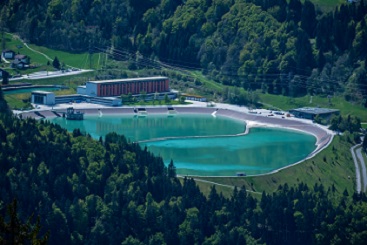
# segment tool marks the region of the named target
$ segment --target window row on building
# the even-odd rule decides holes
[[[99,97],[110,97],[119,96],[123,94],[127,95],[127,94],[131,93],[133,95],[140,94],[144,92],[148,94],[154,93],[169,92],[169,79],[166,77],[146,77],[144,78],[138,78],[118,79],[110,80],[90,81],[86,82],[86,85],[78,87],[77,92],[78,94],[82,94],[90,96]]]
[[[147,93],[164,92],[169,91],[169,84],[168,79],[163,80],[139,81],[120,82],[102,83],[97,84],[97,95],[102,97],[107,96],[119,96],[123,94],[139,94],[143,92]]]

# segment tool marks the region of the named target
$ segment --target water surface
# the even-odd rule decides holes
[[[175,116],[159,115],[149,115],[145,117],[135,117],[131,115],[117,116],[113,115],[93,116],[86,115],[84,121],[69,121],[63,118],[56,118],[51,120],[70,131],[79,127],[83,132],[87,132],[96,139],[110,132],[116,132],[124,135],[132,141],[140,141],[141,146],[147,146],[150,151],[162,157],[166,165],[173,159],[178,173],[185,175],[232,176],[239,172],[244,172],[248,175],[267,173],[301,160],[308,156],[315,148],[316,139],[311,135],[288,130],[269,128],[252,128],[249,134],[243,135],[246,126],[243,121],[222,117],[214,117],[210,115],[180,115]]]

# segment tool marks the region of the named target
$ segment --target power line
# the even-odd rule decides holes
[[[261,74],[257,73],[239,74],[227,73],[219,72],[218,75],[223,76],[241,78],[241,77],[246,78],[251,76],[267,81],[269,80],[274,81],[274,78],[278,77],[281,78],[277,80],[276,85],[284,86],[297,85],[298,88],[312,88],[318,85],[333,86],[337,90],[342,84],[346,88],[353,88],[353,84],[343,84],[345,82],[340,80],[320,78],[311,77],[291,72],[287,74],[287,73],[270,73]],[[154,60],[150,58],[145,57],[140,54],[137,58],[137,54],[125,49],[117,49],[113,47],[109,47],[103,48],[96,47],[94,48],[101,51],[101,52],[106,54],[106,56],[111,55],[131,61],[138,65],[140,65],[157,69],[169,70],[178,72],[182,75],[187,77],[198,78],[198,76],[190,74],[193,71],[197,71],[210,72],[206,69],[200,69],[196,67],[167,63],[160,61]],[[227,66],[226,69],[233,69],[236,73],[236,70],[242,66]],[[366,87],[367,89],[367,84],[358,84],[357,86],[360,88]],[[107,50],[112,50],[112,54],[105,51]],[[287,77],[288,76],[289,78],[282,79],[282,77]],[[271,68],[272,69],[277,70],[277,68]],[[264,67],[257,67],[262,69]],[[311,84],[315,82],[318,84]],[[172,61],[176,61],[174,60],[170,59]],[[255,69],[256,67],[251,67]],[[296,67],[291,67],[296,69]],[[187,62],[185,63],[191,64]]]

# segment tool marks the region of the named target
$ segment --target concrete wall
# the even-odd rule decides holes
[[[78,86],[77,89],[77,94],[80,94],[85,95],[86,93],[86,86]]]
[[[86,95],[93,96],[97,96],[97,85],[98,84],[94,83],[87,82],[86,87]]]
[[[46,105],[54,105],[55,103],[55,95],[54,93],[50,93],[46,95],[45,102]]]
[[[31,102],[35,104],[53,105],[55,104],[55,94],[53,93],[46,93],[34,92],[36,93],[32,93],[31,98]],[[36,99],[37,98],[39,99]]]

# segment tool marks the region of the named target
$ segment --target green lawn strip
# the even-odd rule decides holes
[[[225,85],[216,82],[212,80],[207,79],[202,73],[198,71],[194,71],[193,73],[192,71],[193,76],[199,79],[200,81],[200,82],[204,83],[207,88],[216,90],[217,91],[221,92],[223,90],[224,86]]]
[[[327,10],[334,10],[336,6],[338,6],[342,4],[347,2],[344,0],[311,0],[312,3],[314,3],[314,5],[317,5],[321,7],[322,9]],[[304,2],[303,0],[302,2]]]
[[[322,184],[326,189],[334,185],[337,192],[341,195],[346,188],[351,195],[355,190],[355,170],[352,157],[350,153],[351,144],[341,139],[341,136],[336,136],[329,147],[311,159],[292,167],[282,170],[277,173],[260,176],[236,177],[221,178],[209,177],[199,177],[201,179],[221,184],[238,186],[239,187],[244,186],[249,190],[260,192],[264,191],[270,193],[275,192],[280,184],[284,185],[286,183],[290,186],[294,186],[302,182],[312,188],[316,184]]]
[[[50,49],[45,47],[37,46],[32,44],[28,46],[40,52],[45,54],[53,60],[56,56],[60,62],[61,64],[62,62],[67,66],[69,66],[84,69],[97,69],[101,68],[101,64],[104,59],[105,59],[105,54],[95,53],[90,56],[91,55],[87,52],[81,53],[71,53],[63,51]],[[34,52],[33,52],[35,54],[39,54]]]
[[[283,110],[288,110],[297,108],[302,107],[323,107],[328,108],[339,109],[342,115],[345,116],[350,114],[359,117],[363,121],[367,121],[367,111],[364,107],[346,101],[341,97],[338,96],[331,98],[331,104],[329,104],[329,99],[325,97],[317,96],[312,96],[312,99],[309,95],[301,97],[296,98],[292,98],[280,95],[276,95],[259,93],[260,102],[264,104],[267,107],[271,107],[280,108]]]
[[[5,94],[4,97],[7,102],[8,106],[12,109],[23,109],[27,108],[30,109],[29,106],[30,106],[29,102],[25,102],[25,101],[29,101],[31,97],[31,93],[29,91],[29,93],[9,94]],[[56,94],[54,95],[64,95],[75,94],[76,91],[73,89],[64,89],[60,90],[52,91]]]
[[[218,193],[222,193],[223,196],[227,198],[229,198],[232,196],[233,192],[234,189],[230,187],[226,186],[215,185],[216,190]],[[214,184],[210,183],[203,182],[197,181],[196,182],[196,183],[200,189],[203,194],[207,197],[209,196],[211,189]]]
[[[367,129],[367,123],[361,123],[361,127],[365,129]]]
[[[94,80],[95,74],[94,70],[89,72],[85,72],[80,74],[74,75],[61,76],[57,77],[50,76],[49,78],[39,79],[25,79],[13,81],[10,81],[10,84],[26,83],[30,83],[34,85],[63,85],[72,87],[76,89],[76,87],[84,83],[89,80]]]
[[[28,108],[29,104],[29,103],[22,101],[25,100],[26,100],[30,98],[30,94],[24,93],[20,94],[14,94],[4,95],[4,99],[5,99],[8,105],[11,109],[17,109]]]

